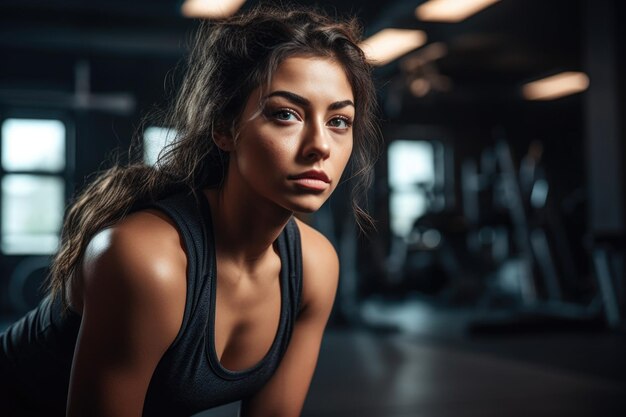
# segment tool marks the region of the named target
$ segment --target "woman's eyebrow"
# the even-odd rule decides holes
[[[354,103],[350,100],[345,100],[337,102],[331,104],[328,109],[331,110],[336,110],[349,106],[355,107]]]
[[[272,97],[282,97],[296,104],[303,106],[309,106],[311,101],[301,96],[291,92],[280,90],[271,93],[266,96],[266,100]]]
[[[301,106],[306,107],[310,106],[310,101],[307,99],[297,94],[287,91],[279,90],[271,93],[266,96],[265,99],[268,99],[272,97],[282,97],[296,104]],[[344,107],[349,106],[355,107],[353,102],[350,100],[344,100],[330,104],[328,108],[330,110],[337,110]]]

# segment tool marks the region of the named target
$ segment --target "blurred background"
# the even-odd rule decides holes
[[[625,3],[615,0],[462,0],[312,1],[299,3],[319,6],[333,15],[358,17],[364,27],[364,49],[374,64],[384,144],[368,199],[378,229],[365,236],[357,232],[346,196],[350,184],[343,185],[320,211],[307,219],[333,241],[341,260],[340,288],[303,416],[626,416],[626,326],[625,233],[626,86],[622,75],[626,70]],[[36,305],[58,238],[66,202],[99,170],[109,166],[115,149],[126,150],[134,137],[142,144],[145,163],[153,163],[161,147],[176,133],[144,116],[167,105],[181,78],[180,65],[198,18],[213,18],[230,10],[224,3],[215,15],[204,0],[1,0],[0,9],[0,330]],[[238,0],[231,9],[254,7],[256,0]],[[235,415],[232,406],[203,415]]]

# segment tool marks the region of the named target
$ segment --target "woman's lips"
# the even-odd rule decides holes
[[[297,175],[291,176],[290,179],[295,182],[298,187],[309,190],[320,191],[324,191],[329,187],[331,182],[329,178],[323,171],[318,171],[312,170]]]

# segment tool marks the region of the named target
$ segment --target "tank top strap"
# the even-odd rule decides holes
[[[188,191],[172,195],[141,207],[143,209],[153,208],[162,211],[173,220],[181,234],[187,257],[187,290],[184,316],[180,331],[170,347],[174,347],[185,332],[193,312],[195,311],[206,290],[206,284],[203,279],[210,267],[211,256],[207,256],[207,249],[213,247],[212,235],[206,232],[210,225],[208,203],[201,192]]]
[[[283,241],[283,247],[287,250],[281,253],[281,262],[289,264],[289,281],[291,309],[293,313],[293,319],[295,320],[300,311],[301,306],[302,286],[302,259],[301,238],[298,226],[293,216],[287,224],[279,239]]]

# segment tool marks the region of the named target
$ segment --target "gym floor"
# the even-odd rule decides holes
[[[413,317],[414,321],[430,324],[392,332],[389,326],[354,328],[330,327],[325,336],[318,367],[301,417],[479,417],[564,416],[623,417],[626,413],[626,333],[608,331],[602,326],[589,325],[581,327],[527,327],[522,331],[495,331],[469,335],[467,329],[474,311],[452,310],[434,311],[423,306],[394,304],[385,314],[389,317],[401,313]],[[236,404],[201,413],[197,417],[236,417]]]

